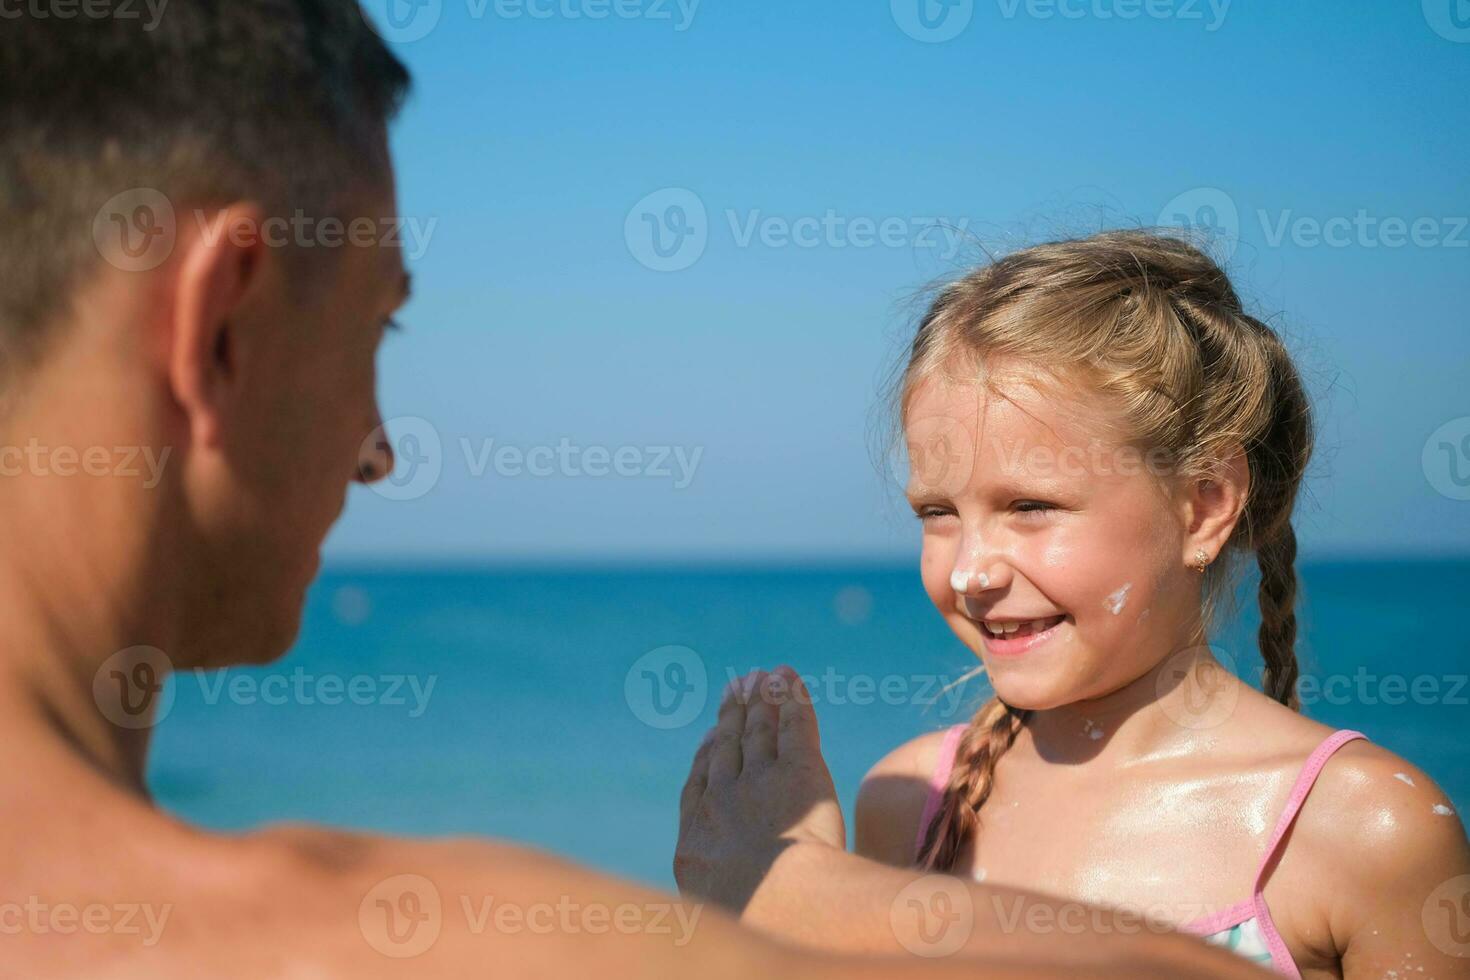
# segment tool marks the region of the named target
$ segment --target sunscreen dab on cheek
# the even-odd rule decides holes
[[[1126,604],[1128,592],[1132,589],[1132,583],[1126,583],[1121,588],[1107,596],[1105,603],[1106,608],[1114,615],[1119,615]]]

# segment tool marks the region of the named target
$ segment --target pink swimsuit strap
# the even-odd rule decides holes
[[[1254,878],[1250,902],[1277,971],[1288,977],[1300,980],[1300,973],[1273,921],[1263,894],[1265,885],[1280,856],[1282,844],[1322,770],[1331,757],[1345,744],[1358,739],[1366,739],[1365,734],[1352,730],[1338,730],[1323,740],[1307,759],[1293,787],[1260,861]],[[1187,924],[1184,930],[1193,932]]]
[[[951,727],[947,730],[939,748],[935,768],[931,774],[928,793],[920,821],[914,848],[915,862],[917,861],[930,824],[937,813],[948,784],[960,739],[968,728],[968,724],[963,723]]]
[[[1324,739],[1307,758],[1292,788],[1257,867],[1253,880],[1251,898],[1219,913],[1180,926],[1182,931],[1205,937],[1256,917],[1278,973],[1300,980],[1300,974],[1272,920],[1264,898],[1264,886],[1279,857],[1282,844],[1325,765],[1344,744],[1367,737],[1358,731],[1339,730]],[[947,730],[939,748],[915,842],[916,862],[929,826],[939,809],[950,778],[960,740],[968,728],[968,724],[959,724]]]

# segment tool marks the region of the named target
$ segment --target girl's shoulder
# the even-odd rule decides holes
[[[1300,806],[1277,871],[1281,896],[1288,902],[1302,902],[1309,922],[1322,924],[1318,934],[1330,937],[1336,949],[1360,963],[1405,962],[1441,975],[1454,966],[1452,960],[1441,956],[1448,951],[1425,932],[1432,917],[1442,914],[1436,897],[1458,909],[1470,894],[1470,845],[1455,807],[1429,775],[1391,751],[1363,739],[1344,743],[1327,760]]]
[[[935,776],[946,761],[942,756],[953,751],[953,729],[947,728],[917,736],[895,748],[873,765],[864,778],[858,794],[855,810],[855,850],[861,855],[900,867],[910,866],[913,862],[915,836],[929,799]]]
[[[1292,835],[1299,844],[1316,838],[1331,847],[1371,848],[1380,855],[1396,850],[1396,840],[1400,846],[1463,838],[1463,831],[1452,804],[1430,776],[1409,761],[1371,740],[1371,732],[1363,738],[1333,739],[1337,729],[1318,723],[1255,692],[1237,731],[1240,748],[1257,757],[1263,766],[1274,767],[1295,779],[1291,789],[1305,793]]]
[[[1293,832],[1297,847],[1317,851],[1322,870],[1334,869],[1344,887],[1379,890],[1395,880],[1413,876],[1416,869],[1438,875],[1457,861],[1463,872],[1470,871],[1470,856],[1461,819],[1450,799],[1428,774],[1388,749],[1365,740],[1353,740],[1339,747],[1325,764],[1302,805]]]

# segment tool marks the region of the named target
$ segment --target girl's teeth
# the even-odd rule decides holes
[[[1046,630],[1051,622],[1050,620],[1036,620],[1025,623],[986,624],[986,628],[994,635],[1002,638],[1028,635]]]

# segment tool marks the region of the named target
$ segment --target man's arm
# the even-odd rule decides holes
[[[681,834],[674,869],[684,895],[716,901],[740,915],[743,922],[809,947],[872,954],[895,954],[932,961],[978,957],[999,963],[1042,963],[1064,975],[1122,969],[1135,975],[1242,978],[1266,975],[1245,960],[1129,914],[938,875],[886,866],[845,852],[845,826],[821,752],[812,702],[794,671],[782,667],[773,675],[760,674],[723,702],[718,723],[697,754],[681,802]]]
[[[279,831],[255,836],[279,860],[285,852],[292,856],[275,870],[288,875],[276,918],[278,945],[257,934],[251,947],[269,949],[272,962],[296,971],[269,975],[343,975],[424,980],[489,976],[560,978],[594,973],[607,980],[659,977],[780,980],[784,978],[924,980],[973,980],[978,974],[996,980],[1038,980],[1071,977],[1073,958],[1046,951],[938,957],[892,948],[862,955],[789,946],[738,924],[728,912],[613,879],[547,855],[513,846],[475,841],[409,842],[308,831]],[[1122,978],[1191,976],[1184,959],[1132,956],[1121,950],[1119,955],[1089,959],[1089,976]],[[800,910],[825,917],[861,911],[857,902],[846,909]],[[241,948],[238,966],[252,953]],[[241,976],[268,974],[243,970]],[[228,969],[210,975],[235,975]]]

